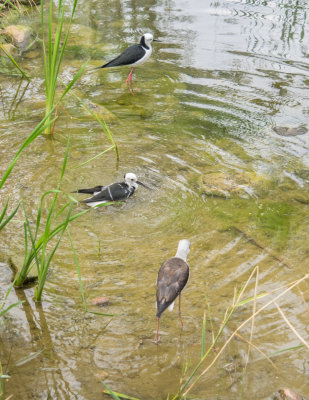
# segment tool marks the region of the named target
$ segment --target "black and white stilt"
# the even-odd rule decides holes
[[[93,194],[93,196],[81,201],[89,206],[94,207],[105,202],[118,201],[124,200],[132,196],[135,191],[138,187],[140,185],[148,189],[150,189],[145,185],[139,181],[134,173],[126,173],[124,177],[124,182],[114,183],[110,185],[106,186],[97,186],[92,188],[86,189],[80,189],[75,192],[78,193],[84,193]]]
[[[133,88],[133,83],[132,76],[134,67],[141,65],[149,59],[152,53],[152,49],[151,42],[156,41],[151,33],[145,33],[141,38],[140,43],[133,45],[129,47],[125,50],[117,57],[109,62],[95,69],[115,67],[126,66],[131,66],[131,70],[126,80],[127,85],[130,92],[133,93],[130,85],[130,81]]]
[[[179,241],[176,255],[163,263],[158,273],[157,282],[156,300],[157,306],[157,331],[155,343],[158,344],[159,340],[159,322],[161,315],[167,307],[171,312],[173,309],[175,300],[179,295],[179,317],[182,328],[183,326],[183,322],[181,316],[181,292],[187,284],[189,277],[189,267],[186,260],[190,249],[190,242],[186,238]]]

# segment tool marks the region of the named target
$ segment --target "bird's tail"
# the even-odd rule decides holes
[[[92,189],[79,189],[79,190],[71,192],[72,193],[83,193],[90,194],[94,194],[94,190]]]
[[[118,65],[114,65],[114,61],[116,60],[113,60],[109,62],[105,64],[104,64],[101,66],[94,68],[93,70],[101,69],[102,68],[106,68],[116,66]]]
[[[91,71],[94,71],[99,69],[104,68],[104,65],[91,69]]]

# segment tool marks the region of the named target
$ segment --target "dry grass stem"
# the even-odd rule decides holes
[[[221,355],[227,346],[234,337],[245,325],[259,314],[264,310],[270,305],[275,303],[275,302],[298,285],[303,281],[309,278],[309,274],[306,274],[305,276],[299,279],[289,286],[289,287],[279,294],[273,299],[272,299],[265,304],[258,310],[252,315],[243,322],[230,336],[224,344],[220,350],[209,365],[202,371],[200,375],[195,378],[195,379],[188,388],[183,394],[183,397],[185,397],[195,385],[208,371],[215,363]],[[239,296],[239,300],[250,280],[254,273],[256,269],[256,267],[251,274]],[[309,348],[308,344],[305,345]],[[294,332],[294,327],[293,330]],[[303,338],[302,341],[303,343]]]
[[[274,300],[274,303],[276,306],[279,312],[283,318],[286,323],[293,332],[305,346],[309,349],[309,345],[297,331],[287,318],[277,303]]]
[[[278,368],[274,363],[266,354],[250,341],[249,341],[244,337],[238,333],[235,335],[241,340],[245,342],[251,346],[257,351],[266,359],[268,360],[273,367],[277,370]],[[247,362],[246,365],[247,367]]]

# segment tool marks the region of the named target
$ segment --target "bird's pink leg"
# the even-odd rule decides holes
[[[159,340],[159,322],[160,318],[158,316],[157,319],[157,328],[156,339],[155,343],[158,344]]]
[[[181,315],[181,292],[179,295],[179,309],[178,313],[180,320],[180,322],[183,329],[184,326]]]
[[[132,86],[133,86],[133,82],[132,78],[133,70],[134,68],[132,67],[130,72],[126,80],[127,85],[128,87],[128,89],[132,95],[133,93],[133,92],[130,86],[130,81],[132,82]]]

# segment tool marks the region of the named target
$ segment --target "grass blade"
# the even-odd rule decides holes
[[[118,392],[113,391],[113,393],[117,396],[119,397],[117,398],[128,400],[138,400],[140,399],[123,394],[122,394]],[[103,393],[110,394],[112,394],[107,390],[111,390],[109,389],[104,391],[103,392]]]
[[[16,306],[23,303],[25,301],[20,301],[18,302],[17,302],[13,304],[12,304],[5,309],[0,312],[0,317],[1,317],[5,314],[11,309]]]
[[[0,232],[4,227],[13,217],[14,217],[18,210],[20,205],[20,203],[19,203],[13,212],[6,218],[2,224],[0,224]],[[1,217],[0,220],[1,222]]]
[[[10,53],[7,51],[3,45],[0,45],[0,49],[3,51],[13,64],[20,72],[21,74],[25,79],[30,80],[30,78],[22,69],[17,63]]]
[[[104,385],[108,392],[107,393],[111,395],[114,400],[122,400],[115,394],[117,393],[113,392],[101,379],[101,383]]]
[[[50,120],[47,124],[46,121],[50,114],[45,116],[43,120],[39,123],[29,136],[24,142],[19,149],[16,154],[13,160],[7,169],[1,181],[0,182],[0,190],[10,174],[21,154],[24,149],[31,144],[33,140],[37,138],[48,125],[52,124],[54,120]],[[53,111],[51,109],[50,113]]]
[[[73,169],[77,169],[83,166],[84,166],[92,161],[97,158],[109,151],[115,148],[113,147],[115,146],[112,146],[108,148],[86,161],[72,168]]]
[[[203,320],[202,331],[202,343],[201,354],[201,358],[203,358],[205,354],[205,350],[206,334],[206,312],[204,312]]]

